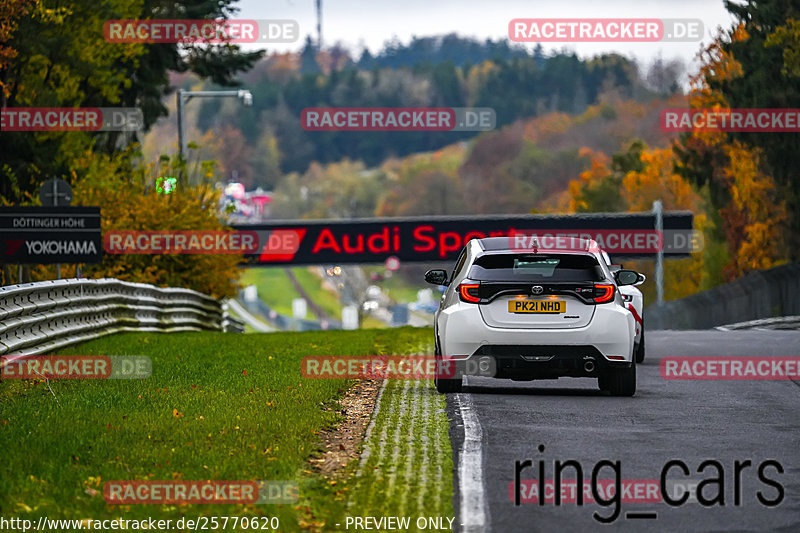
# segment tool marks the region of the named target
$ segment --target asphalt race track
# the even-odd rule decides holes
[[[638,368],[638,388],[634,398],[614,398],[600,393],[595,380],[563,378],[557,381],[518,382],[469,377],[463,393],[447,395],[456,475],[456,524],[463,524],[461,531],[525,532],[644,531],[695,532],[800,532],[800,382],[789,380],[669,381],[660,377],[659,360],[667,356],[800,356],[800,331],[647,331],[647,359]],[[619,516],[612,524],[603,524],[592,518],[595,512],[604,517],[612,516],[616,505],[548,503],[523,502],[517,507],[509,490],[515,480],[515,461],[532,460],[532,466],[521,470],[520,479],[535,478],[542,460],[546,479],[553,479],[554,461],[578,460],[584,470],[583,479],[591,479],[592,470],[600,460],[620,461],[621,480],[659,480],[664,464],[673,459],[683,460],[691,471],[688,477],[677,467],[668,471],[667,479],[687,482],[719,477],[716,467],[709,466],[699,474],[696,469],[706,459],[719,461],[723,468],[725,505],[701,506],[695,499],[675,508],[662,501],[621,503]],[[757,501],[758,492],[770,503],[778,499],[779,490],[759,480],[758,465],[770,459],[778,461],[785,471],[781,475],[774,466],[766,466],[763,475],[782,486],[785,493],[781,503],[770,508]],[[741,502],[734,506],[734,462],[750,459],[752,466],[741,469]],[[716,485],[707,484],[703,494],[710,499],[720,492]],[[614,479],[613,468],[600,469],[599,479]],[[564,478],[575,479],[574,469],[566,468]]]

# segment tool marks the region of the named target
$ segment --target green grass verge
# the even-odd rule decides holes
[[[243,285],[256,285],[260,299],[273,309],[282,314],[292,316],[291,302],[295,298],[300,298],[299,294],[294,288],[282,268],[252,268],[246,269],[241,279]],[[336,295],[323,288],[321,280],[306,268],[298,267],[293,269],[293,273],[312,299],[317,303],[333,318],[341,321],[341,304]],[[374,328],[379,329],[388,327],[385,323],[366,315],[362,321],[361,327],[365,329]]]
[[[415,523],[416,517],[453,517],[452,455],[448,435],[449,423],[445,413],[445,396],[437,394],[431,380],[394,380],[388,382],[383,392],[380,408],[366,443],[369,452],[352,481],[348,504],[350,513],[367,516],[391,516],[412,517],[410,531],[418,531]]]
[[[453,458],[448,434],[450,425],[445,412],[446,407],[445,396],[436,393],[432,380],[388,380],[381,396],[378,412],[373,414],[372,423],[364,442],[362,458],[348,465],[348,476],[343,480],[326,481],[330,488],[318,483],[313,490],[315,499],[329,498],[333,487],[333,500],[324,515],[315,513],[316,519],[303,524],[310,532],[345,531],[345,519],[349,516],[393,516],[410,518],[409,528],[403,531],[425,531],[415,526],[418,517],[436,517],[453,518]],[[432,350],[430,330],[401,328],[390,331],[405,332],[409,331],[426,332],[417,344],[417,353],[431,354]],[[393,353],[409,353],[396,349]],[[387,345],[385,353],[393,352]]]
[[[361,328],[365,329],[374,328],[380,329],[383,328],[390,328],[387,324],[369,315],[362,316],[361,324]]]
[[[259,298],[271,308],[283,315],[292,316],[292,300],[300,297],[299,293],[295,290],[282,268],[275,267],[269,268],[261,268],[255,267],[245,269],[240,281],[245,286],[254,284],[257,288]]]
[[[334,319],[341,320],[341,305],[338,295],[326,289],[322,286],[322,280],[307,268],[299,267],[292,269],[293,273],[300,284],[308,294],[310,298]]]
[[[344,380],[306,380],[300,374],[300,361],[305,355],[412,353],[430,341],[430,329],[401,328],[397,329],[239,335],[205,332],[172,334],[140,333],[109,336],[59,352],[64,354],[143,355],[152,358],[153,376],[143,380],[51,380],[54,397],[42,381],[0,380],[0,449],[4,455],[0,470],[0,515],[37,519],[41,514],[51,518],[172,518],[204,516],[278,516],[282,532],[308,529],[307,517],[343,517],[349,493],[323,479],[309,470],[308,458],[320,453],[319,430],[334,425],[340,418],[336,402],[349,384]],[[102,496],[103,483],[110,480],[293,480],[299,482],[301,499],[296,505],[107,505]],[[353,485],[353,494],[359,493],[360,482]]]
[[[410,303],[417,301],[417,292],[421,289],[432,287],[421,281],[417,284],[408,282],[396,274],[391,277],[387,277],[383,281],[377,282],[371,282],[378,286],[392,299],[399,303]],[[374,272],[383,274],[386,270],[382,267],[373,267],[367,269],[367,277]]]
[[[272,308],[282,314],[292,316],[292,300],[301,297],[289,280],[283,268],[274,267],[272,268],[252,268],[246,269],[241,279],[243,285],[255,285],[258,289],[259,298]],[[332,318],[341,319],[341,305],[337,295],[324,289],[320,278],[316,276],[306,268],[299,267],[291,269],[294,275],[313,301],[329,314]],[[314,318],[312,315],[307,318]]]

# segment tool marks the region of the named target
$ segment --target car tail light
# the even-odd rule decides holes
[[[595,284],[595,290],[593,299],[595,303],[605,303],[611,301],[614,297],[614,285],[608,284]]]
[[[459,285],[459,293],[461,301],[476,303],[480,302],[479,292],[479,288],[480,284],[467,283],[463,283]]]

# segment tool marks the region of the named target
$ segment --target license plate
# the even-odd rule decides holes
[[[508,302],[508,309],[509,313],[565,313],[566,309],[566,301],[560,300],[512,300]]]

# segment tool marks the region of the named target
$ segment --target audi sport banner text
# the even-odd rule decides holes
[[[693,230],[693,218],[691,212],[664,212],[662,232],[655,232],[655,218],[652,213],[590,214],[558,216],[542,215],[377,218],[367,219],[301,221],[277,221],[264,224],[232,226],[238,231],[256,232],[259,237],[259,252],[245,255],[247,265],[308,265],[362,263],[383,263],[389,256],[396,256],[402,262],[447,262],[455,260],[459,252],[470,239],[497,236],[524,235],[528,244],[531,235],[547,244],[549,238],[564,236],[595,239],[601,247],[613,257],[655,258],[659,248],[663,249],[665,257],[679,258],[699,249],[698,236]]]

